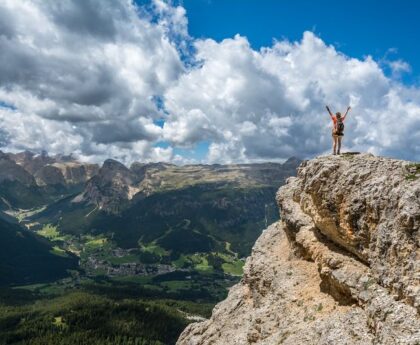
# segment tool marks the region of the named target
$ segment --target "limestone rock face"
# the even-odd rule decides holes
[[[2,154],[4,159],[6,158],[20,168],[20,170],[24,169],[28,174],[33,176],[38,186],[71,186],[85,183],[92,177],[98,173],[99,167],[97,164],[83,163],[78,161],[72,156],[58,155],[50,156],[44,152],[39,155],[37,155],[29,151],[24,151],[22,152],[13,154],[13,153]]]
[[[374,157],[370,155],[357,155],[353,157],[331,159],[331,157],[319,159],[304,163],[299,170],[299,178],[290,181],[289,185],[279,192],[278,198],[280,206],[287,213],[291,204],[297,203],[305,214],[309,215],[316,229],[329,240],[356,256],[360,261],[367,265],[379,284],[387,288],[394,294],[420,310],[419,262],[420,194],[420,177],[409,179],[411,165],[407,162]],[[291,231],[298,230],[292,226]]]
[[[215,306],[211,319],[187,326],[178,341],[178,345],[225,344],[385,344],[420,344],[419,287],[420,166],[409,162],[375,157],[367,154],[361,155],[320,157],[302,164],[296,178],[292,178],[279,190],[277,197],[282,219],[265,230],[254,246],[252,254],[247,260],[241,282],[232,287],[226,300]]]
[[[91,178],[97,174],[99,170],[99,166],[96,164],[83,163],[75,162],[71,162],[63,164],[57,162],[53,165],[61,170],[63,175],[65,179],[67,184],[79,184],[87,182]]]
[[[34,175],[37,183],[39,186],[52,185],[63,185],[67,184],[61,170],[53,165],[46,165],[38,170]]]
[[[40,153],[42,154],[37,155],[32,152],[28,151],[23,151],[23,152],[12,154],[14,153],[8,153],[9,158],[11,159],[24,168],[32,175],[33,175],[40,169],[46,165],[54,163],[56,161],[54,157],[50,157],[46,152]]]
[[[110,213],[118,213],[127,203],[137,191],[133,186],[136,180],[136,175],[121,163],[112,159],[107,159],[99,170],[97,175],[93,176],[87,183],[86,187],[83,194],[83,198],[89,202]]]
[[[35,179],[23,168],[12,160],[5,154],[0,151],[0,183],[4,181],[17,181],[27,186],[35,186]]]
[[[46,165],[41,168],[35,173],[35,177],[38,185],[42,186],[47,185],[74,185],[86,183],[89,179],[97,174],[99,169],[98,165],[95,164],[81,163],[75,161],[73,162],[55,162],[55,163]]]

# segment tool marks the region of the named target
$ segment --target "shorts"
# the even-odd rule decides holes
[[[343,137],[344,135],[344,133],[338,134],[337,134],[333,132],[332,135],[332,137]]]

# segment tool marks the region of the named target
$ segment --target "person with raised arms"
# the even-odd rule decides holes
[[[333,122],[332,136],[333,138],[333,155],[340,154],[342,139],[344,135],[344,122],[351,108],[349,105],[344,116],[342,116],[340,112],[338,112],[334,115],[330,110],[329,106],[325,106]]]

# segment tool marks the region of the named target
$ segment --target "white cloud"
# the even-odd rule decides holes
[[[0,100],[16,107],[18,111],[12,116],[19,121],[18,125],[8,122],[9,112],[0,112],[4,132],[11,134],[8,149],[28,148],[36,150],[42,148],[52,152],[78,152],[85,156],[114,154],[113,147],[122,147],[127,161],[152,157],[166,159],[166,153],[161,157],[153,154],[153,142],[159,139],[162,129],[152,122],[163,115],[154,102],[154,96],[163,94],[184,70],[177,48],[169,37],[172,29],[178,36],[184,34],[186,27],[185,11],[181,8],[166,8],[162,5],[159,11],[159,21],[152,23],[148,17],[139,15],[140,10],[129,0],[44,1],[38,0],[0,0],[0,82]],[[149,153],[136,150],[136,143],[147,141],[151,148]]]
[[[246,38],[239,36],[218,43],[210,39],[196,41],[197,57],[202,63],[181,76],[176,84],[165,93],[165,102],[170,115],[163,129],[167,139],[177,143],[193,143],[203,138],[213,142],[208,157],[208,161],[250,161],[283,159],[293,155],[307,157],[330,150],[331,141],[330,120],[324,105],[329,104],[333,110],[343,112],[349,104],[354,107],[346,122],[346,133],[344,145],[347,150],[366,151],[411,159],[420,159],[420,112],[419,89],[409,88],[385,76],[379,65],[371,57],[361,60],[348,57],[337,51],[310,32],[305,32],[301,42],[277,42],[271,47],[256,51],[251,48]],[[199,113],[203,121],[191,116],[191,112]],[[177,136],[172,133],[184,134]]]
[[[400,59],[397,60],[388,62],[392,72],[392,74],[394,78],[398,78],[404,73],[412,72],[411,71],[411,66],[406,62]]]
[[[391,77],[385,76],[381,66],[370,57],[360,60],[343,55],[310,32],[305,32],[300,42],[278,41],[271,46],[254,51],[246,38],[239,35],[217,42],[211,39],[195,39],[189,36],[185,9],[162,0],[153,0],[147,9],[136,7],[131,0],[62,0],[0,0],[0,101],[15,106],[16,110],[0,107],[0,144],[11,150],[31,149],[39,151],[44,149],[53,153],[73,153],[85,160],[99,161],[111,157],[123,160],[190,162],[187,158],[174,153],[173,147],[190,148],[203,141],[210,142],[207,162],[235,162],[285,159],[293,155],[307,157],[331,150],[330,121],[324,108],[327,103],[336,111],[344,111],[348,103],[354,107],[346,123],[345,149],[420,160],[420,89],[403,85],[398,81],[401,73],[410,71],[410,66],[402,60],[395,60],[389,66],[393,72]],[[155,144],[163,140],[173,145],[162,149]],[[163,129],[153,122],[165,117]],[[156,104],[156,97],[164,100],[164,109]]]

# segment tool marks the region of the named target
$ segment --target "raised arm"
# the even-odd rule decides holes
[[[343,117],[343,122],[344,120],[351,109],[351,108],[349,105],[344,116]]]
[[[329,108],[328,104],[326,107],[326,108],[328,112],[331,117],[332,119],[333,117],[333,115]]]

